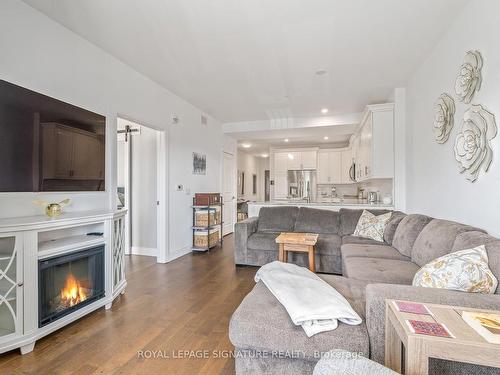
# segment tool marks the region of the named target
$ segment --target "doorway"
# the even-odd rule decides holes
[[[223,156],[223,218],[224,222],[223,229],[223,235],[233,233],[236,216],[236,164],[234,155],[224,151]]]
[[[165,133],[134,121],[118,117],[117,123],[117,201],[118,209],[123,208],[128,209],[125,221],[125,254],[132,254],[156,257],[158,262],[162,262],[166,259],[164,245],[164,231],[160,229],[165,227],[162,214],[163,207],[159,209],[165,186],[161,183],[165,172],[162,171],[164,149],[162,140]]]
[[[265,202],[269,202],[270,200],[270,170],[265,170],[264,173],[264,200]]]

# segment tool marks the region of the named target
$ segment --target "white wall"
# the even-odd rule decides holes
[[[169,227],[164,229],[169,232],[169,254],[163,254],[162,261],[186,251],[191,243],[191,196],[184,192],[176,192],[174,188],[176,183],[182,183],[192,191],[220,191],[222,150],[223,137],[220,124],[213,118],[208,117],[208,126],[201,125],[200,117],[201,111],[82,38],[22,2],[15,0],[2,0],[0,4],[0,78],[5,80],[106,116],[107,128],[106,192],[94,193],[48,194],[0,194],[0,217],[35,215],[41,213],[40,208],[30,204],[33,199],[57,200],[66,197],[72,198],[73,204],[68,210],[115,208],[116,172],[116,122],[119,115],[161,130],[168,130],[168,201],[159,208],[168,209]],[[207,176],[192,176],[191,155],[193,151],[207,154]],[[179,116],[180,124],[171,126],[171,119],[174,114]]]
[[[456,102],[455,126],[447,143],[440,145],[435,142],[432,131],[433,121],[433,103],[443,91],[454,95],[454,81],[465,54],[468,50],[476,49],[481,52],[484,60],[482,88],[473,99],[473,103],[484,105],[487,109],[496,115],[497,124],[500,128],[500,50],[499,46],[500,24],[499,20],[500,2],[492,0],[476,0],[470,2],[457,17],[433,51],[409,82],[407,93],[408,124],[407,135],[407,207],[409,212],[417,212],[470,224],[486,229],[493,235],[500,236],[500,135],[492,141],[494,159],[489,172],[481,174],[477,182],[471,184],[460,174],[453,153],[454,140],[460,128],[461,119],[467,106]]]
[[[263,171],[263,167],[268,159],[265,159],[251,155],[238,149],[237,158],[237,166],[238,172],[244,172],[245,175],[244,180],[244,195],[241,194],[241,190],[239,187],[237,194],[238,199],[243,199],[253,201],[259,201],[264,200],[263,191],[264,176]],[[257,175],[257,189],[256,194],[253,194],[253,175]]]

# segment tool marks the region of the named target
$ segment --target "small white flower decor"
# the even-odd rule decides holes
[[[437,143],[442,144],[446,142],[449,138],[450,133],[454,125],[455,105],[453,98],[447,94],[443,92],[438,98],[434,105],[434,129],[435,139]]]
[[[495,138],[497,134],[497,128],[494,115],[485,109],[480,105],[471,105],[464,115],[460,132],[456,138],[454,150],[456,159],[460,168],[460,173],[465,173],[466,179],[472,182],[477,180],[481,167],[487,173],[492,161],[493,152],[491,146],[491,140]]]
[[[465,56],[464,61],[460,68],[458,75],[455,82],[455,91],[458,101],[468,104],[471,102],[475,92],[480,90],[482,80],[481,71],[483,64],[483,60],[479,51],[475,50],[476,51],[468,51]]]

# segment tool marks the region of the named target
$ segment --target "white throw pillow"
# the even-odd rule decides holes
[[[462,291],[472,293],[494,294],[496,290],[498,282],[488,265],[488,257],[484,244],[475,248],[458,251],[440,257],[428,263],[419,270],[414,277],[413,286],[438,288]]]
[[[384,235],[385,229],[392,215],[392,212],[376,216],[368,211],[364,210],[358,222],[355,230],[353,234],[355,236],[363,237],[372,239],[380,242],[384,242]]]

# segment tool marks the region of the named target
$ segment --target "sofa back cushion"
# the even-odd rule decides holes
[[[393,239],[392,246],[396,248],[400,253],[408,257],[411,257],[413,246],[418,236],[423,229],[433,218],[423,215],[417,214],[410,214],[403,218],[397,227]]]
[[[348,209],[342,208],[339,210],[340,216],[340,235],[349,235],[353,234],[356,228],[358,222],[364,210],[358,209]],[[370,208],[369,212],[375,215],[379,215],[391,212],[391,210],[371,210]]]
[[[500,240],[481,231],[461,232],[455,239],[452,250],[453,252],[471,248],[482,245],[485,245],[488,258],[488,264],[490,269],[498,280],[500,280]],[[500,287],[497,287],[496,294],[500,294]]]
[[[407,215],[400,211],[394,211],[392,215],[390,220],[386,226],[384,234],[384,240],[387,244],[392,245],[395,233],[400,223]]]
[[[339,232],[340,221],[339,220],[340,214],[334,211],[317,209],[305,207],[300,207],[297,219],[295,223],[295,232],[302,232],[306,233],[308,232],[322,234],[338,234]]]
[[[420,266],[423,266],[435,259],[449,253],[452,249],[456,238],[460,233],[473,231],[475,228],[462,224],[456,222],[438,219],[433,219],[422,230],[415,241],[411,254],[412,261]]]
[[[262,207],[259,212],[258,231],[269,232],[292,232],[294,229],[296,219],[299,211],[298,207],[286,206],[280,207]]]

